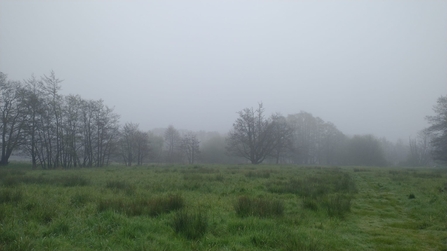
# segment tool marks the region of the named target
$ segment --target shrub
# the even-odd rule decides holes
[[[415,199],[415,195],[412,193],[410,194],[409,194],[408,198],[411,199]]]
[[[235,204],[234,207],[237,215],[241,217],[252,216],[264,217],[277,216],[282,216],[284,213],[284,205],[283,201],[272,199],[263,199],[261,198],[253,199],[246,196],[241,196]]]
[[[172,226],[175,232],[182,235],[188,239],[193,240],[199,239],[206,233],[208,226],[208,219],[205,213],[200,211],[192,213],[189,213],[185,211],[180,211],[175,214]]]

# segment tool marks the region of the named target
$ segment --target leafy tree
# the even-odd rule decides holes
[[[446,163],[447,161],[447,96],[442,96],[437,99],[437,104],[432,108],[436,115],[432,116],[427,116],[426,118],[430,125],[426,130],[430,133],[432,138],[431,143],[433,150],[432,152],[434,160],[439,162]]]

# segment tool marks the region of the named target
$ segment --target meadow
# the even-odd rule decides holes
[[[113,166],[102,168],[58,170],[32,170],[28,164],[13,163],[0,169],[0,250],[416,250],[447,250],[447,168],[335,167],[272,165],[157,165],[135,167]]]

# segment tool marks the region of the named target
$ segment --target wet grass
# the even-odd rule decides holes
[[[447,169],[348,167],[253,166],[249,165],[220,166],[214,165],[123,167],[119,166],[97,169],[51,170],[31,170],[31,165],[16,165],[0,168],[0,250],[446,250],[447,222]]]

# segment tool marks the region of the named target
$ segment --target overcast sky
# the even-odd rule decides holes
[[[27,79],[33,74],[40,76],[54,70],[58,78],[63,79],[61,94],[78,94],[87,99],[102,99],[120,115],[122,123],[129,122],[139,123],[141,129],[147,130],[172,125],[180,129],[228,132],[237,117],[237,111],[263,102],[267,113],[280,112],[285,115],[305,111],[333,123],[343,132],[350,135],[370,133],[393,140],[400,138],[406,140],[428,125],[423,117],[430,115],[438,97],[447,93],[447,1],[261,1],[64,1],[0,1],[0,70],[13,80]]]

